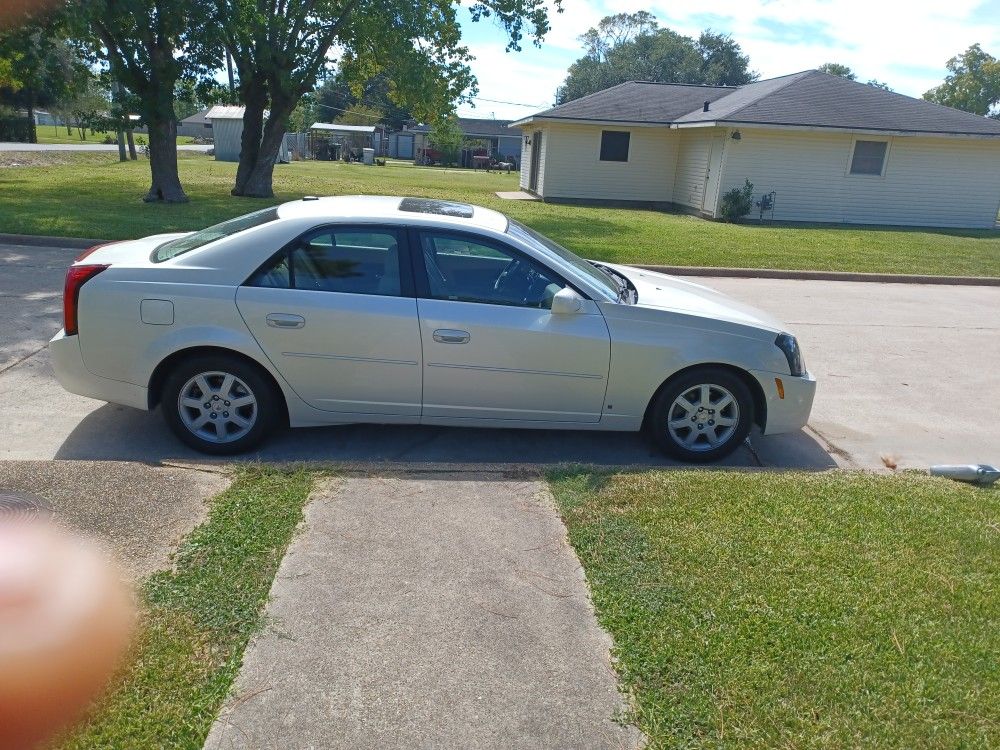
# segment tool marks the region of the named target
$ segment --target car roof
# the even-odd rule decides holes
[[[497,211],[465,203],[425,198],[410,198],[398,196],[357,196],[305,197],[299,200],[281,204],[278,208],[278,215],[280,219],[303,218],[327,219],[331,220],[346,219],[365,221],[389,220],[395,222],[401,221],[459,228],[474,228],[505,232],[508,224],[508,218]]]

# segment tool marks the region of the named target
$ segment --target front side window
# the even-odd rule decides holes
[[[185,236],[159,245],[152,253],[151,260],[155,263],[163,262],[215,241],[270,222],[278,219],[278,211],[276,207],[272,207],[231,219]]]
[[[627,162],[629,156],[630,132],[626,131],[610,131],[604,130],[601,135],[600,161],[608,161]]]
[[[856,140],[854,147],[850,170],[850,174],[863,175],[882,175],[888,146],[888,141]]]
[[[430,296],[435,299],[549,309],[554,295],[566,285],[554,272],[537,262],[501,245],[488,244],[463,236],[427,233],[421,236],[421,249],[427,276]]]
[[[377,229],[360,228],[356,229],[331,229],[315,233],[297,243],[254,274],[248,282],[249,286],[257,286],[346,293],[397,296],[401,294],[398,242],[394,231]]]

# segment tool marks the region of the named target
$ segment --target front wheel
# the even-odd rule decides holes
[[[716,367],[705,367],[690,371],[667,385],[657,396],[648,426],[657,445],[667,454],[684,461],[701,463],[721,459],[731,454],[747,437],[754,421],[754,407],[752,395],[744,381],[728,370]]]
[[[272,429],[277,417],[277,397],[272,386],[256,367],[236,357],[219,355],[194,357],[181,362],[165,379],[161,399],[165,419],[172,430],[183,442],[201,452],[222,455],[241,453],[257,446]]]

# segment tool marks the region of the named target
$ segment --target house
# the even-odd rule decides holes
[[[211,123],[214,143],[214,152],[216,161],[239,161],[243,128],[244,107],[240,106],[216,105],[209,109],[205,116],[206,120]],[[284,138],[276,162],[286,163],[289,159],[288,148]]]
[[[521,155],[521,140],[518,134],[510,128],[511,120],[505,120],[470,118],[457,118],[457,124],[467,141],[480,141],[488,156],[495,156],[501,160],[511,159],[519,162]],[[428,141],[428,136],[433,127],[429,125],[417,125],[403,130],[404,134],[413,133],[413,157],[419,161],[427,150],[433,150]],[[464,152],[470,152],[478,149],[465,147]],[[469,160],[469,155],[463,154],[463,163]]]
[[[678,208],[712,218],[720,217],[720,196],[749,180],[754,186],[755,200],[774,192],[773,219],[786,221],[993,228],[1000,205],[1000,122],[812,70],[737,87],[628,82],[547,110],[512,123],[522,131],[521,187],[549,201],[616,202]]]
[[[205,139],[212,139],[213,135],[213,126],[211,121],[206,117],[212,108],[206,108],[194,114],[179,121],[177,125],[177,135]]]

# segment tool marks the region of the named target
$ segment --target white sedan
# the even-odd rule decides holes
[[[170,428],[189,446],[215,455],[247,451],[282,423],[295,427],[365,422],[525,428],[636,431],[645,428],[664,452],[687,461],[707,461],[724,457],[740,445],[756,422],[766,435],[797,430],[807,424],[815,389],[795,339],[777,320],[702,286],[632,267],[586,261],[529,228],[493,210],[425,198],[359,197],[307,198],[252,213],[194,233],[162,235],[99,246],[83,253],[67,271],[63,329],[49,342],[57,379],[70,392],[145,410],[160,407]]]

